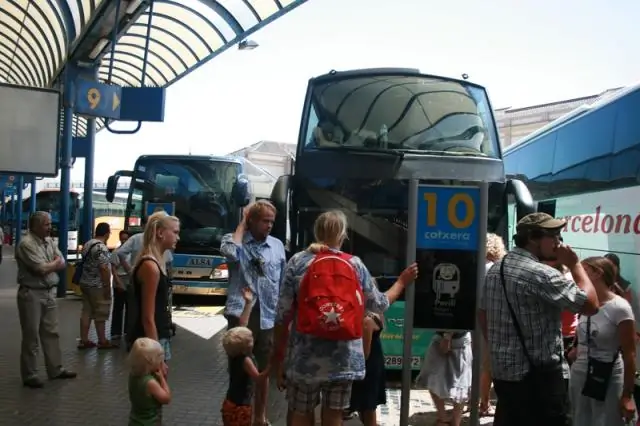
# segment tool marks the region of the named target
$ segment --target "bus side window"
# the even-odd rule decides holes
[[[537,211],[539,212],[546,213],[554,217],[555,217],[556,209],[556,200],[546,200],[548,201],[543,201],[538,203]]]

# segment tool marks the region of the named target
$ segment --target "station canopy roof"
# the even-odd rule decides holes
[[[252,33],[298,6],[307,0],[155,0],[151,3],[147,0],[150,4],[117,41],[112,63],[111,83],[127,87],[166,87],[187,74],[196,67],[211,59],[226,48],[239,42]],[[54,0],[44,1],[22,0],[1,0],[0,5],[0,83],[4,83],[43,88],[52,86],[64,65],[69,51],[79,42],[88,26],[93,22],[104,3],[117,0]],[[99,70],[99,81],[108,82],[111,59],[110,41],[105,39],[102,47],[106,53],[102,58]],[[86,121],[76,116],[74,126],[76,136],[86,135]],[[139,0],[122,0],[121,8],[132,8],[143,3]],[[146,67],[143,73],[147,32],[149,32],[149,47],[146,57]],[[104,125],[103,120],[98,120],[98,129]]]

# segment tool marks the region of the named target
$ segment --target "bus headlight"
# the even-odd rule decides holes
[[[222,264],[220,265],[214,269],[210,275],[210,279],[214,279],[218,280],[223,279],[228,279],[228,276],[229,277],[227,264]]]

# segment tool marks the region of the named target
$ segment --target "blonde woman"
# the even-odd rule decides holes
[[[163,255],[166,250],[174,249],[179,237],[180,224],[178,219],[163,212],[157,212],[150,216],[145,227],[143,239],[143,247],[137,259],[133,272],[134,314],[135,320],[132,325],[128,340],[132,342],[141,337],[147,337],[159,341],[163,347],[166,361],[171,358],[171,354],[169,341],[171,334],[171,308],[170,299],[171,285]]]
[[[495,410],[490,401],[490,395],[492,383],[491,370],[491,366],[488,347],[484,337],[481,341],[482,365],[480,380],[480,406],[479,413],[481,417],[494,416]],[[495,233],[488,233],[486,240],[486,270],[489,270],[493,264],[501,260],[506,254],[506,250],[503,239]]]
[[[307,312],[307,306],[301,306],[299,299],[310,300],[298,295],[312,287],[308,283],[318,284],[318,275],[303,281],[308,269],[316,268],[316,258],[326,262],[334,262],[330,265],[336,268],[333,273],[326,273],[334,279],[333,288],[349,289],[355,284],[362,291],[356,291],[362,308],[375,313],[381,313],[403,293],[405,287],[413,282],[418,274],[417,265],[413,264],[402,272],[392,287],[385,293],[378,291],[368,270],[359,258],[342,253],[340,249],[347,236],[347,218],[341,211],[329,211],[319,215],[314,224],[315,242],[308,249],[294,255],[288,263],[280,290],[275,329],[275,351],[271,368],[277,372],[283,360],[284,353],[280,348],[287,348],[285,369],[288,401],[292,426],[312,426],[312,413],[322,400],[322,425],[327,426],[342,426],[343,411],[349,407],[353,380],[363,380],[365,373],[365,359],[362,338],[329,340],[301,331],[308,323],[298,321]],[[354,310],[345,311],[345,305],[328,302],[332,306],[325,311],[327,328],[335,324],[343,324],[341,319],[346,317],[355,320]],[[292,315],[293,319],[288,346],[284,340],[286,333],[287,321]],[[322,284],[329,284],[324,278]],[[363,311],[359,324],[364,318]]]

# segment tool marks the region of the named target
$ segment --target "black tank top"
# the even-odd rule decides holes
[[[163,273],[157,261],[150,257],[145,257],[135,267],[133,273],[133,281],[135,320],[132,325],[131,330],[131,336],[128,336],[131,342],[140,337],[146,337],[142,317],[142,298],[141,294],[142,282],[138,276],[138,271],[140,267],[144,262],[151,261],[157,265],[160,273],[155,299],[155,314],[154,316],[157,333],[159,339],[169,339],[171,335],[171,292],[172,288],[170,279],[167,275]]]
[[[229,363],[228,367],[229,371],[229,384],[227,392],[226,399],[237,405],[251,405],[253,394],[253,381],[245,370],[244,365],[247,355],[239,355],[241,356],[229,357]],[[249,357],[253,363],[257,365],[253,357]]]

